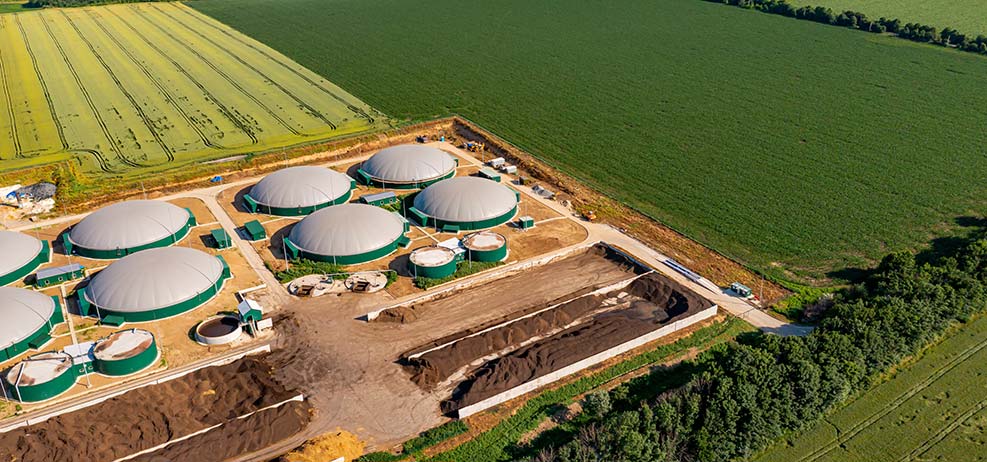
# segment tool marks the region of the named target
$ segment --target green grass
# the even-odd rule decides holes
[[[778,445],[756,460],[760,462],[856,462],[894,462],[906,460],[981,460],[987,456],[987,388],[983,384],[983,365],[987,360],[987,317],[981,317],[958,329],[954,335],[928,350],[913,364],[905,366],[887,381],[867,391],[820,423]]]
[[[603,191],[738,260],[784,278],[815,277],[849,266],[864,267],[891,250],[913,247],[952,230],[954,219],[982,206],[985,195],[987,92],[987,59],[896,39],[695,0],[630,0],[616,7],[593,0],[455,2],[440,0],[424,3],[389,0],[201,0],[189,4],[295,59],[394,117],[417,120],[458,112]]]
[[[500,266],[504,262],[476,262],[465,261],[457,263],[457,270],[452,274],[446,277],[441,278],[414,277],[414,286],[423,289],[427,289],[461,278]]]
[[[18,12],[31,11],[38,8],[36,7],[31,7],[25,2],[0,2],[0,14],[7,13],[14,13]]]
[[[836,13],[848,10],[859,11],[875,19],[880,17],[897,18],[905,23],[914,22],[935,26],[940,29],[950,27],[969,35],[987,34],[987,5],[981,0],[793,0],[792,4],[798,6],[806,5],[831,7]]]
[[[384,120],[361,101],[280,54],[183,5],[175,3],[148,3],[65,9],[46,9],[14,15],[0,15],[0,39],[4,44],[0,68],[0,173],[70,161],[85,175],[103,180],[157,174],[207,160],[301,144],[357,133],[380,127]]]

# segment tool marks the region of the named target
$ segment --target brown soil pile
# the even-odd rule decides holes
[[[17,460],[23,462],[112,460],[130,455],[284,400],[296,395],[271,378],[271,370],[262,359],[246,358],[231,364],[202,369],[186,376],[158,385],[141,388],[99,404],[51,419],[39,424],[0,434],[0,460]],[[268,432],[275,433],[274,426],[282,429],[280,433],[308,422],[307,412],[303,419],[299,415],[295,424],[289,424],[290,418],[285,417],[267,427],[242,427],[237,445],[254,445],[262,443]],[[257,419],[272,419],[269,415]],[[174,460],[200,460],[194,458]]]
[[[658,329],[666,324],[688,316],[712,306],[711,302],[671,280],[658,274],[650,274],[635,281],[624,291],[636,296],[632,302],[619,309],[595,315],[591,320],[516,350],[502,357],[489,361],[480,367],[454,391],[451,399],[442,403],[443,412],[449,412],[478,402]]]

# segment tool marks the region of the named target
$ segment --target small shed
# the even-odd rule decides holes
[[[518,222],[520,229],[529,229],[535,227],[535,220],[530,216],[523,216],[518,219]]]
[[[478,171],[478,176],[498,182],[502,181],[500,173],[493,169],[489,167],[483,167]]]
[[[39,270],[36,274],[35,286],[39,288],[48,287],[81,278],[85,277],[85,268],[81,264],[76,263],[58,267]]]
[[[266,232],[264,228],[261,223],[257,220],[253,220],[245,223],[244,228],[248,235],[251,240],[255,241],[264,239],[267,237]]]
[[[237,307],[238,314],[241,322],[247,326],[249,333],[255,335],[259,331],[258,324],[262,319],[263,314],[263,310],[260,304],[251,299],[244,299]]]
[[[232,242],[231,238],[224,228],[218,228],[210,231],[210,234],[212,238],[214,247],[218,249],[224,249],[228,248],[232,246]]]
[[[376,206],[383,206],[393,204],[399,202],[395,192],[384,192],[365,195],[360,197],[359,201],[366,204]]]

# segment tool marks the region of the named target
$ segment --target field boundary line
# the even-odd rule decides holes
[[[87,47],[129,102],[151,134],[154,139],[164,152],[167,158],[167,162],[173,162],[175,158],[171,148],[164,142],[159,132],[132,94],[123,84],[114,71],[112,67],[108,65],[103,57],[94,46],[92,42],[79,28],[75,21],[63,10],[59,10],[60,13]]]
[[[932,437],[928,439],[910,453],[899,459],[899,462],[905,462],[914,460],[930,450],[956,430],[962,424],[981,411],[987,408],[987,398],[973,405],[946,426],[942,428]]]
[[[143,41],[146,45],[168,61],[203,93],[208,99],[212,101],[226,118],[251,139],[251,144],[257,144],[258,140],[254,132],[238,118],[234,115],[232,111],[214,95],[200,82],[196,79],[183,67],[144,35],[125,19],[111,9],[100,10],[105,11],[112,15]]]
[[[897,409],[905,402],[936,382],[952,370],[980,351],[987,347],[987,339],[986,339],[966,349],[941,367],[935,370],[933,374],[907,390],[886,406],[862,421],[854,425],[822,447],[797,460],[811,462],[817,460],[856,436],[882,418]]]
[[[173,19],[175,23],[180,25],[191,33],[199,37],[235,60],[258,75],[302,106],[308,110],[313,115],[327,124],[335,131],[338,127],[328,117],[305,101],[290,91],[281,84],[239,56],[205,35],[200,31],[190,26],[176,17],[163,10],[156,5],[149,3],[149,7],[155,10],[161,14]]]

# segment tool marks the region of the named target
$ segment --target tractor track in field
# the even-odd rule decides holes
[[[61,44],[55,37],[46,19],[39,18],[49,38],[55,46],[74,79],[89,107],[96,121],[116,156],[123,164],[132,167],[144,167],[144,166],[126,157],[119,148],[113,138],[106,123],[100,115],[98,109],[76,70],[68,58]]]
[[[14,20],[24,43],[25,49],[31,61],[33,69],[41,87],[50,114],[53,120],[62,150],[69,151],[69,144],[64,133],[64,128],[59,120],[58,113],[55,109],[47,84],[38,66],[38,62],[19,17],[14,14]],[[112,170],[101,153],[97,153],[96,160],[100,170],[110,173]]]
[[[88,37],[79,28],[74,20],[63,10],[59,10],[59,12],[69,24],[114,82],[118,88],[125,96],[151,134],[155,141],[165,154],[167,158],[167,162],[174,162],[175,158],[172,149],[165,143],[155,125],[150,119],[136,99],[126,88],[110,66],[109,66]]]
[[[900,395],[891,403],[844,432],[839,433],[839,436],[822,447],[799,459],[799,461],[810,462],[817,460],[852,439],[882,418],[894,411],[907,401],[936,382],[951,371],[963,363],[975,354],[987,347],[987,339],[984,340],[967,348],[954,358],[935,370],[933,374],[910,388]]]
[[[114,16],[146,44],[157,53],[168,61],[203,93],[210,101],[214,103],[223,115],[240,130],[250,138],[252,144],[258,144],[259,140],[253,130],[246,124],[234,115],[232,111],[214,95],[200,82],[193,77],[189,72],[151,41],[149,40],[131,24],[111,9],[105,10]]]
[[[11,125],[11,136],[15,151],[14,155],[16,159],[23,156],[21,143],[20,142],[17,128],[16,117],[10,92],[4,59],[4,54],[2,48],[0,48],[0,79],[2,79],[2,86],[6,103],[8,115]],[[6,29],[7,25],[6,17],[0,18],[0,27]]]
[[[179,44],[195,56],[222,78],[265,111],[283,127],[296,136],[310,136],[299,131],[294,127],[289,124],[274,111],[245,89],[235,80],[196,50],[184,41],[177,38],[170,32],[154,21],[150,21],[142,15],[138,15],[144,22],[159,30],[162,34],[169,38],[175,43]]]
[[[965,422],[978,413],[987,408],[987,398],[973,405],[930,438],[924,441],[920,446],[916,448],[908,454],[900,458],[898,462],[909,462],[917,459],[944,440]]]
[[[157,79],[141,61],[136,58],[130,50],[119,41],[102,22],[102,16],[93,12],[92,10],[81,10],[83,14],[89,17],[92,21],[103,33],[112,42],[133,62],[164,97],[167,102],[172,106],[185,121],[196,133],[205,146],[216,149],[231,149],[231,147],[223,146],[213,142],[176,101],[169,90]]]
[[[272,55],[237,36],[211,22],[207,19],[188,10],[188,7],[178,4],[171,4],[175,9],[203,24],[250,48],[286,69],[315,87],[327,95],[339,102],[345,104],[348,109],[358,116],[367,119],[370,124],[375,123],[375,119],[365,111],[351,104],[343,98],[323,86],[295,68],[286,64]]]
[[[148,4],[150,8],[164,15],[173,19],[175,23],[180,25],[191,33],[199,37],[229,56],[261,77],[269,83],[291,98],[298,104],[308,110],[312,115],[321,120],[331,127],[332,130],[336,130],[338,126],[326,116],[293,93],[249,62],[241,58],[202,33],[174,16],[167,13],[156,5]]]

